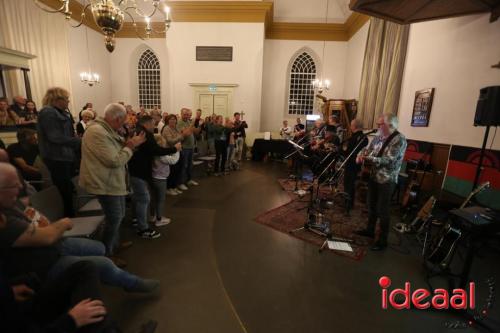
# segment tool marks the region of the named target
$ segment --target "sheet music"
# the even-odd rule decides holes
[[[328,241],[328,248],[332,250],[337,250],[342,251],[353,252],[353,250],[349,243],[345,242],[333,241]]]

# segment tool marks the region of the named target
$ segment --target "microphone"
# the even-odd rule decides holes
[[[368,132],[362,134],[366,136],[367,135],[369,135],[375,133],[379,130],[378,129],[374,129]]]

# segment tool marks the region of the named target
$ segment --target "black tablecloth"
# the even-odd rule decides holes
[[[271,153],[284,154],[282,155],[288,154],[294,151],[293,147],[288,141],[284,140],[275,140],[255,139],[252,149],[252,159],[255,161],[261,161],[266,154]]]

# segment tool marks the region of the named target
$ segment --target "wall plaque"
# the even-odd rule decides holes
[[[233,51],[233,47],[208,46],[196,46],[196,61],[232,61]]]
[[[431,109],[432,107],[434,91],[434,88],[431,88],[422,90],[416,92],[412,118],[411,122],[411,126],[416,127],[427,127],[429,123]]]

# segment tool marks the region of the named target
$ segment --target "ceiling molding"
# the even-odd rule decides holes
[[[344,24],[332,23],[297,23],[273,22],[273,1],[170,1],[169,5],[172,13],[172,22],[208,22],[226,22],[257,23],[261,22],[265,24],[266,38],[271,39],[329,41],[347,41],[369,20],[369,16],[353,12]],[[121,30],[116,34],[117,38],[137,38],[136,28],[140,36],[144,37],[145,22],[137,22],[135,28],[133,22],[125,22]],[[79,21],[84,6],[76,1],[70,1],[70,9],[74,20]],[[166,34],[153,32],[165,30],[163,22],[152,22],[153,30],[150,38],[165,38]],[[101,32],[92,18],[92,13],[87,9],[84,24],[96,31]],[[38,0],[54,9],[60,6],[60,0]]]
[[[345,27],[347,31],[348,37],[348,39],[351,39],[364,25],[365,23],[369,21],[370,17],[366,15],[354,12],[353,12],[344,24]]]
[[[310,23],[295,23],[273,22],[266,36],[269,39],[292,40],[303,40],[326,41],[348,41],[348,35],[346,30],[344,24],[332,24]]]
[[[171,9],[172,17],[172,22],[264,22],[269,21],[270,13],[273,7],[273,3],[269,1],[263,1],[261,2],[253,1],[174,1],[168,3]]]

